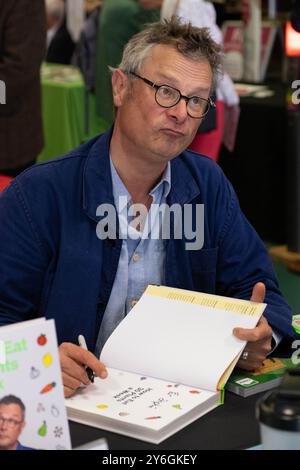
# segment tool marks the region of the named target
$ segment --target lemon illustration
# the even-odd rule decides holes
[[[108,406],[104,404],[101,404],[97,405],[97,408],[101,409],[105,409],[109,407]]]
[[[44,355],[43,360],[43,364],[47,367],[49,367],[52,363],[52,357],[50,353],[48,353]]]

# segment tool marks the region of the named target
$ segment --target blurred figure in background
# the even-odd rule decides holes
[[[65,4],[63,0],[46,0],[47,26],[47,54],[46,61],[50,63],[70,64],[75,48],[75,44],[70,35],[66,27],[65,10]]]
[[[0,104],[0,173],[10,176],[15,176],[27,167],[35,163],[37,157],[43,146],[43,133],[41,111],[40,84],[40,66],[45,56],[46,50],[46,19],[44,2],[39,0],[0,0],[0,78],[6,85],[6,104]]]

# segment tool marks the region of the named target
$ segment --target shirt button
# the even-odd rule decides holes
[[[137,301],[138,300],[134,299],[131,301],[131,307],[134,307],[136,305]]]
[[[140,260],[140,255],[136,253],[133,255],[133,261],[136,262]]]

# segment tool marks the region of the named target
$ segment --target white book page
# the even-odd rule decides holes
[[[66,405],[69,410],[91,413],[99,416],[99,425],[101,425],[101,417],[114,419],[123,423],[135,425],[154,430],[159,430],[188,412],[215,395],[214,393],[148,377],[108,368],[108,379],[103,380],[96,378],[94,383],[82,388],[73,397],[66,399]]]
[[[225,370],[245,346],[245,341],[238,340],[232,332],[235,327],[252,328],[256,325],[259,317],[227,311],[223,309],[204,306],[157,296],[144,294],[138,303],[114,331],[103,348],[100,359],[107,366],[136,373],[197,387],[207,390],[215,391],[219,380]]]

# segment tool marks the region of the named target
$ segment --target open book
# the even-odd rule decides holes
[[[71,449],[71,443],[65,405],[54,320],[40,319],[28,321],[6,326],[0,327],[0,450],[29,450],[33,449],[54,450]]]
[[[252,302],[166,287],[148,286],[142,297],[111,335],[104,346],[100,359],[108,368],[108,378],[104,380],[96,379],[95,383],[80,389],[78,393],[66,401],[68,415],[71,420],[119,433],[154,443],[160,442],[209,411],[221,404],[223,400],[222,393],[224,386],[246,343],[237,339],[232,332],[234,327],[254,328],[267,305]]]

